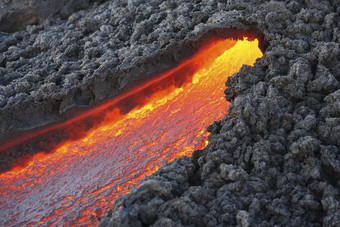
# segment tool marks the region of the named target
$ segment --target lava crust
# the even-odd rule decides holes
[[[173,67],[181,60],[192,55],[206,38],[216,36],[228,36],[226,32],[251,30],[263,35],[261,39],[264,56],[255,63],[254,67],[245,66],[227,81],[226,97],[232,104],[227,115],[220,121],[213,123],[208,129],[211,133],[207,147],[194,153],[191,158],[183,157],[164,166],[130,193],[119,198],[110,212],[101,219],[99,226],[226,226],[340,226],[340,220],[340,51],[340,2],[336,0],[263,1],[253,0],[170,1],[150,0],[118,1],[114,0],[73,14],[66,21],[56,18],[47,19],[42,27],[12,34],[0,33],[0,139],[3,141],[18,133],[65,120],[74,108],[89,107],[119,94],[130,85],[145,79],[150,75]]]

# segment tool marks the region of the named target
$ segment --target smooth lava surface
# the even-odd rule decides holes
[[[122,106],[111,109],[106,115],[105,120],[97,127],[89,131],[84,138],[74,141],[66,141],[49,154],[40,153],[31,158],[25,167],[18,167],[0,174],[0,225],[21,226],[37,225],[46,226],[68,226],[73,225],[92,226],[98,223],[96,216],[101,216],[111,207],[118,196],[128,193],[132,187],[136,187],[144,178],[150,175],[166,163],[184,155],[190,156],[194,150],[201,149],[206,146],[208,133],[206,129],[214,120],[218,120],[227,114],[228,104],[224,97],[225,84],[227,77],[237,72],[243,64],[252,65],[256,60],[263,55],[258,46],[258,39],[249,42],[246,38],[242,40],[227,39],[223,40],[215,39],[211,40],[193,57],[183,62],[177,67],[164,73],[150,81],[143,87],[158,91],[149,93],[143,90],[131,95],[132,99],[143,99],[143,105],[136,105],[128,111],[124,111]],[[184,81],[178,84],[178,74],[183,74]],[[112,102],[118,103],[121,99],[117,97]],[[90,113],[95,115],[95,110]]]

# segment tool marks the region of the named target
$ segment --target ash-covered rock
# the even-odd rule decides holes
[[[262,44],[266,49],[263,57],[256,62],[254,67],[243,66],[238,73],[228,79],[225,93],[228,100],[232,102],[228,115],[208,128],[211,133],[208,146],[204,150],[195,152],[191,158],[184,157],[168,164],[146,180],[142,185],[117,201],[114,208],[101,219],[100,226],[141,226],[145,225],[164,226],[222,226],[226,225],[255,226],[340,226],[340,199],[339,195],[340,179],[340,51],[340,4],[338,0],[320,1],[257,1],[253,0],[235,1],[180,1],[136,0],[132,1],[110,1],[87,11],[80,11],[71,15],[66,23],[56,19],[46,20],[43,27],[9,35],[2,33],[0,37],[0,115],[1,121],[0,136],[65,119],[65,113],[72,108],[79,106],[89,106],[120,93],[128,86],[154,73],[173,67],[180,60],[193,54],[198,48],[201,40],[236,29],[242,30],[253,29],[263,33]]]

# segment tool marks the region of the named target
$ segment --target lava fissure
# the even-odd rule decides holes
[[[221,119],[227,112],[228,104],[224,98],[224,84],[228,76],[236,73],[243,64],[252,65],[258,57],[262,57],[262,53],[258,47],[258,40],[238,40],[228,39],[224,40],[214,39],[194,56],[173,69],[141,85],[137,91],[129,91],[93,110],[88,111],[81,116],[68,122],[63,123],[61,127],[89,117],[103,119],[96,127],[89,129],[82,138],[72,141],[66,141],[60,144],[50,153],[46,155],[38,154],[33,157],[23,166],[19,166],[0,174],[0,202],[1,222],[11,225],[70,225],[74,224],[87,225],[94,225],[98,220],[93,216],[102,216],[118,196],[128,193],[132,187],[137,186],[143,179],[159,169],[164,164],[184,155],[190,156],[194,150],[206,147],[208,132],[204,129],[216,119]],[[199,179],[195,179],[195,183],[199,183]],[[80,125],[80,129],[85,129]]]
[[[171,91],[172,89],[181,87],[186,83],[191,82],[192,76],[200,67],[211,64],[212,59],[222,54],[223,48],[218,44],[212,48],[208,48],[211,43],[215,43],[221,39],[214,38],[202,43],[202,47],[195,56],[182,62],[179,66],[166,72],[154,75],[144,82],[131,87],[120,95],[92,109],[84,111],[67,121],[59,124],[49,126],[22,134],[0,144],[0,172],[5,172],[13,168],[21,168],[27,165],[33,156],[39,153],[45,154],[57,149],[60,146],[67,141],[71,141],[83,138],[87,135],[88,130],[96,128],[108,121],[117,120],[135,108],[141,107],[151,99],[153,94],[159,92],[166,93]],[[233,42],[229,42],[228,49],[237,42],[234,39]],[[203,55],[211,57],[209,58],[202,58]]]

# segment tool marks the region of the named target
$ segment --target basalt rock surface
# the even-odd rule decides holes
[[[256,62],[254,67],[245,66],[227,81],[226,97],[232,104],[228,115],[208,128],[211,133],[207,147],[194,153],[191,158],[184,157],[167,164],[130,193],[118,199],[114,208],[101,219],[100,226],[226,226],[340,226],[340,49],[340,4],[338,0],[320,1],[313,0],[297,1],[230,1],[219,0],[203,1],[183,1],[136,0],[132,1],[108,1],[98,6],[72,14],[66,21],[55,18],[45,21],[43,27],[28,27],[27,31],[12,34],[0,33],[0,138],[6,138],[10,134],[65,120],[69,111],[80,106],[90,106],[120,93],[127,87],[156,72],[160,72],[176,65],[180,60],[193,54],[204,39],[230,31],[251,29],[260,32],[264,56]]]

